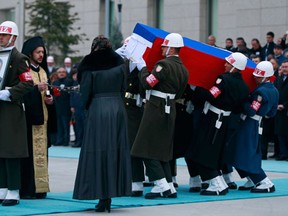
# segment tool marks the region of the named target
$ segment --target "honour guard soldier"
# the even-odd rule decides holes
[[[245,69],[247,61],[247,57],[240,53],[236,52],[231,54],[226,58],[225,69],[226,73],[219,75],[214,84],[209,90],[199,87],[194,87],[195,93],[206,101],[204,107],[199,128],[200,128],[198,135],[196,144],[193,146],[191,158],[193,162],[190,165],[195,172],[193,178],[198,178],[200,174],[202,181],[209,180],[209,186],[206,190],[202,190],[200,194],[203,195],[225,195],[228,191],[228,186],[222,176],[220,171],[223,163],[223,150],[227,135],[228,121],[231,112],[240,112],[239,109],[248,95],[249,91],[248,87],[244,81],[240,72]]]
[[[248,181],[242,186],[239,187],[238,190],[247,190],[256,193],[266,193],[275,191],[275,187],[274,185],[267,176],[261,167],[261,161],[262,157],[261,153],[261,149],[259,149],[259,133],[261,136],[261,126],[260,122],[263,117],[272,117],[276,115],[279,96],[278,91],[270,81],[270,78],[274,73],[272,64],[268,61],[262,61],[257,65],[253,74],[256,84],[258,85],[249,96],[244,104],[243,113],[241,116],[242,122],[231,140],[231,144],[227,146],[229,152],[227,161],[236,168],[241,178],[247,178]]]
[[[176,33],[171,33],[166,36],[162,45],[162,55],[166,57],[162,60],[158,61],[150,74],[144,61],[137,63],[137,67],[140,71],[139,75],[140,81],[146,90],[146,102],[142,120],[136,137],[131,150],[131,156],[143,158],[146,168],[146,173],[150,181],[154,181],[155,185],[150,192],[145,195],[145,199],[152,199],[158,197],[178,197],[172,182],[171,171],[169,166],[169,162],[173,156],[173,139],[175,119],[176,115],[175,100],[181,97],[188,81],[188,72],[178,55],[180,48],[184,46],[183,40],[182,36]]]
[[[130,148],[131,149],[138,131],[142,117],[143,113],[143,100],[145,97],[145,91],[138,77],[139,71],[136,63],[126,58],[126,47],[131,37],[127,37],[124,42],[123,46],[116,50],[117,53],[124,58],[127,70],[126,69],[127,84],[127,88],[125,94],[125,99],[124,99],[128,122],[128,134],[129,138]],[[143,196],[143,192],[144,188],[143,182],[145,179],[144,172],[145,174],[144,164],[142,159],[137,157],[131,157],[132,179],[132,197],[136,197]]]
[[[18,27],[14,22],[6,21],[0,24],[0,46],[5,50],[11,50],[11,55],[8,63],[8,70],[6,73],[6,77],[3,90],[0,90],[0,122],[1,126],[0,135],[1,139],[0,144],[0,203],[4,206],[10,206],[17,205],[20,199],[19,192],[21,185],[21,158],[28,157],[27,133],[26,129],[25,108],[23,104],[23,97],[25,94],[33,89],[33,82],[29,67],[29,59],[15,48],[14,44],[18,35]]]

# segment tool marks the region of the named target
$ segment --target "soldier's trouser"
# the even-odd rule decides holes
[[[16,190],[20,189],[21,186],[20,159],[16,158],[10,158],[8,159],[4,158],[0,158],[0,188],[8,188],[8,190]]]
[[[207,167],[186,158],[185,159],[187,164],[190,177],[194,177],[200,175],[203,182],[204,181],[209,180],[214,178],[222,174],[221,173],[219,170]]]
[[[153,181],[158,180],[164,178],[166,178],[167,182],[172,182],[172,178],[171,173],[169,162],[165,162],[156,160],[148,159],[143,159],[146,167],[146,174],[149,178],[150,181]]]
[[[176,159],[173,159],[169,161],[170,169],[171,169],[171,173],[172,177],[175,176],[177,176],[177,170]]]
[[[241,170],[236,168],[237,171],[241,178],[250,177],[250,178],[253,182],[255,184],[259,183],[261,181],[267,177],[267,176],[261,167],[261,171],[258,173],[250,173],[246,171]]]
[[[145,180],[144,173],[144,165],[143,160],[142,158],[132,157],[131,158],[132,174],[132,182],[141,182]]]
[[[224,163],[222,167],[222,174],[228,174],[232,172],[233,172],[233,167],[232,166],[225,163]]]

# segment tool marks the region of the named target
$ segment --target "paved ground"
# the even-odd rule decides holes
[[[211,216],[209,215],[218,216],[255,216],[259,215],[264,216],[284,216],[288,215],[288,197],[278,197],[255,199],[251,199],[227,201],[221,201],[174,205],[168,205],[148,207],[126,208],[114,209],[110,210],[112,215],[130,216],[134,215],[141,216],[148,216],[161,215],[168,216],[176,215],[187,216]],[[74,182],[78,161],[77,159],[55,158],[49,158],[49,163],[50,185],[51,192],[64,192],[73,190]],[[187,170],[185,166],[178,166],[178,175],[177,180],[179,184],[187,184],[189,178]],[[96,215],[95,211],[87,211],[85,212],[66,213],[58,214],[51,214],[54,215],[62,216],[73,215]],[[272,172],[267,174],[271,179],[284,178],[288,178],[288,173],[278,173]],[[239,180],[238,174],[234,174],[235,180]],[[96,213],[100,215],[105,213]]]

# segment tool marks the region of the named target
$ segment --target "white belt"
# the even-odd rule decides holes
[[[207,101],[206,100],[203,111],[206,115],[209,109],[210,110],[215,113],[218,114],[218,118],[215,124],[215,126],[217,129],[221,129],[220,128],[222,124],[222,117],[225,116],[230,116],[231,112],[232,111],[225,111],[218,108],[212,105]]]
[[[203,110],[205,114],[209,111],[207,110],[210,110],[215,113],[219,115],[222,114],[224,116],[230,116],[231,112],[232,111],[225,111],[218,108],[212,105],[208,102],[206,101],[204,106],[204,110]]]
[[[167,100],[171,100],[175,99],[176,94],[165,93],[160,91],[154,90],[146,90],[146,100],[149,100],[150,99],[150,95],[152,95],[157,97],[162,98],[166,100],[165,111],[165,113],[170,114],[170,105],[168,103],[170,102]]]
[[[148,100],[150,99],[150,95],[151,95],[165,99],[167,99],[169,96],[169,99],[175,99],[175,96],[176,94],[165,93],[160,91],[154,90],[146,90],[146,99]]]
[[[256,115],[252,116],[248,116],[252,119],[260,122],[262,118],[262,116]],[[245,120],[247,116],[248,115],[242,114],[241,113],[240,118],[243,120]]]

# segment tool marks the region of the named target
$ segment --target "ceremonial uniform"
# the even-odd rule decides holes
[[[146,194],[145,198],[150,199],[158,196],[162,196],[162,192],[167,192],[167,196],[172,193],[175,198],[176,196],[176,191],[173,185],[169,163],[173,156],[173,138],[175,127],[174,128],[176,114],[175,99],[179,99],[185,89],[188,79],[188,72],[182,63],[181,59],[177,56],[169,56],[164,59],[157,62],[151,73],[148,72],[146,67],[139,73],[139,77],[142,84],[146,90],[146,102],[142,119],[138,132],[131,150],[131,155],[135,157],[143,158],[146,168],[146,174],[149,178],[150,181],[155,181],[155,186],[152,188],[151,193]]]
[[[241,178],[246,177],[248,181],[243,185],[239,187],[238,190],[249,190],[254,193],[267,193],[276,191],[274,185],[267,176],[261,167],[261,161],[262,157],[261,152],[261,146],[259,140],[259,134],[262,135],[262,125],[260,124],[262,117],[272,117],[276,115],[279,97],[279,92],[270,81],[270,77],[273,77],[274,71],[271,62],[267,61],[263,61],[258,63],[253,73],[254,80],[257,86],[246,100],[243,106],[243,113],[240,115],[242,120],[238,128],[227,147],[226,161],[236,168]]]
[[[194,135],[194,117],[193,113],[194,109],[194,105],[192,101],[194,92],[193,92],[188,84],[187,85],[184,92],[180,98],[176,100],[176,109],[175,130],[174,134],[173,153],[173,158],[170,162],[170,165],[173,183],[176,187],[178,185],[176,181],[177,169],[176,158],[180,158],[185,156],[188,148],[192,143]]]
[[[193,133],[194,123],[194,117],[193,113],[194,109],[194,105],[193,101],[194,97],[194,92],[193,92],[188,84],[185,89],[185,90],[183,94],[180,98],[176,100],[176,110],[175,131],[174,137],[173,152],[173,159],[175,159],[180,158],[185,156],[188,148],[191,144],[193,140],[194,134],[190,134]]]
[[[238,170],[240,170],[239,173],[242,178],[249,176],[253,182],[257,183],[266,177],[264,172],[261,167],[261,161],[262,157],[261,152],[261,147],[259,141],[259,128],[262,117],[266,116],[268,117],[272,117],[276,115],[279,95],[277,90],[271,82],[267,82],[261,84],[252,92],[247,100],[244,105],[242,120],[236,132],[232,138],[227,148],[227,161]],[[244,171],[245,175],[244,173],[240,171]],[[257,174],[259,175],[252,175]]]
[[[194,87],[196,95],[200,98],[205,101],[203,112],[200,123],[198,135],[196,143],[193,147],[191,156],[189,163],[189,170],[192,170],[192,175],[190,179],[190,187],[189,191],[194,192],[201,190],[201,180],[205,181],[209,180],[209,184],[208,188],[200,192],[201,195],[225,195],[228,191],[228,186],[220,171],[223,165],[224,145],[226,141],[229,130],[229,119],[232,112],[237,113],[248,94],[249,90],[241,75],[240,71],[245,69],[247,62],[247,57],[240,53],[236,52],[231,54],[225,58],[226,62],[224,66],[227,72],[218,76],[214,85],[209,90],[199,87]],[[196,183],[193,187],[193,182]]]
[[[184,92],[188,79],[188,73],[186,68],[184,67],[180,58],[176,56],[170,56],[158,62],[150,74],[145,67],[139,74],[140,80],[145,89],[152,90],[150,97],[146,102],[143,117],[134,143],[131,152],[132,156],[158,160],[167,162],[173,158],[173,138],[176,112],[175,99],[178,99]],[[164,94],[167,98],[163,98],[152,94],[155,90]],[[170,109],[167,114],[167,109]],[[147,97],[147,91],[146,93],[146,99]]]
[[[130,148],[131,149],[138,131],[140,124],[142,118],[144,105],[143,100],[145,97],[145,91],[140,82],[138,75],[140,73],[135,64],[133,68],[133,62],[127,60],[126,65],[127,89],[126,89],[124,101],[127,114],[128,124],[128,134],[129,138]],[[143,183],[141,183],[145,180],[144,171],[144,167],[143,160],[140,158],[131,156],[132,174],[132,182],[139,182],[140,187],[132,183],[132,196],[137,196],[137,190],[139,196],[143,194]]]
[[[33,83],[31,75],[29,71],[29,59],[18,51],[16,48],[12,48],[10,59],[10,62],[8,62],[9,68],[6,74],[6,81],[4,86],[11,93],[10,100],[12,101],[0,101],[0,123],[1,127],[0,134],[1,139],[0,144],[0,188],[8,188],[8,192],[11,191],[19,190],[21,186],[20,163],[20,158],[28,157],[27,134],[25,112],[25,108],[23,104],[23,95],[33,89]],[[16,195],[12,202],[6,202],[6,205],[16,205],[19,201]],[[9,201],[8,197],[7,201]]]
[[[227,136],[227,131],[229,115],[233,112],[239,113],[241,105],[248,95],[249,90],[242,77],[241,73],[231,73],[227,72],[218,77],[214,86],[209,90],[198,87],[195,90],[199,97],[205,99],[210,103],[205,103],[204,111],[202,115],[202,119],[200,124],[200,128],[196,144],[192,151],[192,159],[199,164],[212,170],[215,172],[208,172],[204,171],[201,175],[202,180],[207,180],[217,176],[219,168],[221,170],[224,144]]]

